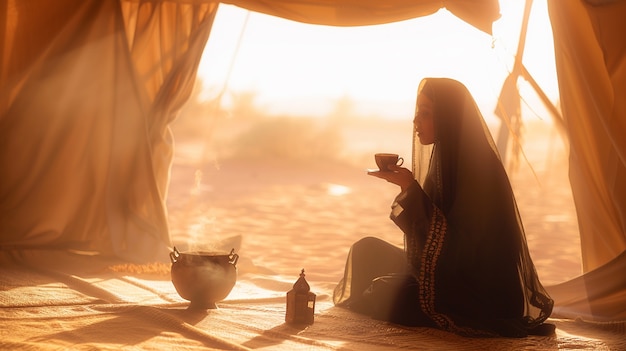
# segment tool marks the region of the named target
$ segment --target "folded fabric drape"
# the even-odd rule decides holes
[[[475,27],[489,34],[492,34],[492,23],[500,17],[499,1],[495,0],[405,0],[370,1],[358,0],[318,0],[314,1],[292,0],[228,0],[223,2],[251,10],[300,22],[315,24],[339,26],[351,26],[380,24],[400,21],[432,14],[444,7],[456,16]]]
[[[597,322],[626,321],[626,278],[624,274],[626,270],[626,250],[621,255],[604,265],[575,278],[562,283],[547,287],[548,292],[555,301],[553,316],[559,318],[584,319],[582,320]]]
[[[173,144],[168,125],[189,95],[195,80],[195,73],[217,9],[217,3],[193,3],[173,1],[97,1],[64,0],[55,2],[39,1],[11,1],[3,3],[6,21],[3,35],[0,106],[0,167],[2,174],[0,185],[0,245],[19,247],[58,247],[92,251],[141,261],[167,258],[169,239],[165,202]]]
[[[581,239],[583,270],[587,272],[606,264],[626,250],[626,140],[623,136],[626,129],[626,45],[622,35],[626,32],[626,0],[600,6],[592,6],[581,0],[564,2],[552,0],[548,4],[554,36],[556,62],[562,110],[570,143],[570,179],[576,207]]]
[[[626,141],[623,136],[626,125],[626,66],[626,43],[623,39],[623,34],[626,30],[626,1],[604,2],[549,0],[548,7],[554,36],[556,64],[562,112],[570,144],[569,172],[580,232],[583,269],[584,275],[547,289],[555,300],[555,315],[567,318],[580,318],[592,321],[610,321],[625,320],[626,282],[622,279],[626,262]]]

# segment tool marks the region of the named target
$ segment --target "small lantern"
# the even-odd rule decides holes
[[[305,278],[304,269],[302,269],[299,279],[293,284],[293,289],[287,292],[286,297],[286,315],[285,320],[287,323],[300,324],[313,324],[316,295],[310,291],[310,287]]]

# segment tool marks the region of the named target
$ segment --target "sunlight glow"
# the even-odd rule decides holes
[[[259,106],[269,113],[314,116],[329,115],[339,98],[347,98],[354,101],[358,115],[394,118],[410,118],[413,112],[416,88],[421,78],[431,76],[445,76],[457,79],[466,84],[475,97],[487,119],[491,117],[502,83],[512,68],[523,14],[524,1],[508,0],[501,1],[502,18],[493,24],[493,37],[478,30],[444,10],[430,16],[390,24],[355,27],[337,27],[305,24],[252,12],[246,23],[247,10],[221,3],[198,74],[205,82],[207,99],[215,98],[224,87],[227,92],[255,92]],[[523,62],[552,100],[558,97],[551,32],[545,1],[534,1]],[[524,95],[529,104],[539,104],[532,91],[526,89]],[[242,40],[236,55],[237,41],[243,29]],[[226,79],[231,63],[233,68],[230,80]],[[542,114],[540,106],[532,109],[538,113]]]
[[[350,188],[346,186],[335,184],[329,184],[328,187],[328,194],[334,196],[340,196],[345,195],[351,192]]]

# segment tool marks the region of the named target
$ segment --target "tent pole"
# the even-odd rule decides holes
[[[526,0],[523,18],[522,26],[520,32],[520,37],[518,42],[518,46],[512,73],[518,78],[521,74],[523,65],[522,60],[525,47],[526,38],[528,26],[529,19],[532,6],[532,0]]]
[[[517,136],[520,130],[521,118],[519,108],[519,90],[517,87],[517,81],[523,70],[523,65],[522,61],[524,50],[529,19],[532,6],[532,0],[526,0],[521,29],[513,68],[509,75],[503,84],[501,95],[499,99],[499,104],[503,102],[504,96],[514,94],[515,98],[518,102],[516,103],[517,107],[512,106],[510,104],[505,104],[500,109],[502,113],[500,117],[502,120],[498,134],[497,145],[502,157],[503,162],[507,161],[509,132]],[[516,145],[512,151],[515,157],[519,152],[520,145]]]
[[[553,120],[556,124],[557,128],[562,136],[567,138],[567,134],[565,129],[565,125],[562,117],[560,113],[544,92],[539,85],[534,79],[526,67],[522,65],[522,75],[524,78],[532,87],[536,92],[541,100],[548,109],[551,114]]]
[[[517,52],[515,57],[514,66],[510,74],[516,85],[520,75],[529,83],[548,110],[561,136],[567,141],[567,135],[562,117],[560,113],[553,103],[547,96],[523,64],[522,60],[528,26],[529,19],[532,6],[532,0],[526,0],[523,20],[519,39]],[[520,123],[521,119],[518,121],[510,121],[514,118],[509,118],[510,122],[508,126],[504,124],[500,127],[500,131],[498,139],[498,148],[505,151],[508,139],[508,129],[514,130],[516,123]]]

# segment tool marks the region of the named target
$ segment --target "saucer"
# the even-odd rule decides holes
[[[365,170],[369,173],[381,173],[392,172],[390,171],[383,171],[379,169],[369,169],[369,168]]]

